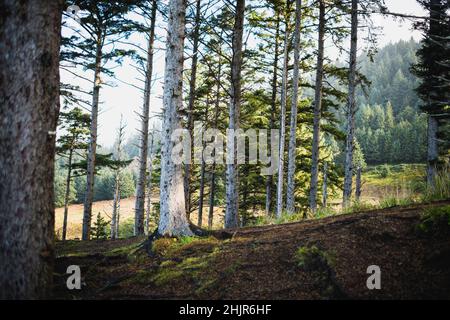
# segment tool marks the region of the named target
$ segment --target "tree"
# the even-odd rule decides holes
[[[2,122],[0,129],[0,199],[0,299],[36,299],[48,297],[52,288],[54,249],[54,193],[53,189],[55,146],[55,134],[59,109],[59,56],[62,1],[36,1],[24,3],[11,0],[1,0],[2,16],[0,20],[0,118]]]
[[[429,186],[433,188],[439,160],[439,140],[445,141],[449,138],[448,133],[440,132],[439,128],[442,124],[447,122],[450,117],[449,107],[450,95],[450,65],[448,57],[450,56],[450,49],[448,45],[450,34],[450,17],[448,13],[450,9],[450,2],[439,0],[417,0],[423,7],[430,12],[430,19],[416,24],[416,28],[423,31],[425,37],[421,42],[421,48],[417,51],[418,63],[412,66],[412,72],[421,79],[421,84],[415,89],[423,101],[422,110],[428,114],[428,132],[427,181]]]
[[[324,57],[325,27],[326,21],[325,12],[326,8],[324,0],[319,0],[319,19],[318,42],[318,51],[317,58],[315,92],[313,116],[313,132],[312,155],[311,176],[310,187],[309,204],[310,210],[315,213],[317,208],[317,195],[318,181],[319,159],[320,120],[321,118],[322,98],[324,67]]]
[[[186,213],[182,168],[181,164],[175,163],[172,157],[172,152],[174,145],[171,139],[174,132],[181,127],[180,120],[180,111],[182,107],[182,85],[183,59],[185,28],[186,0],[170,0],[169,5],[169,14],[167,40],[166,61],[165,68],[163,101],[164,111],[163,113],[161,161],[160,198],[160,218],[157,233],[162,236],[177,236],[192,235],[187,218]]]
[[[146,183],[147,173],[148,151],[149,122],[150,116],[150,99],[152,80],[153,67],[154,45],[155,36],[156,14],[158,5],[156,0],[152,0],[151,12],[149,17],[150,25],[148,32],[146,33],[148,38],[147,53],[145,73],[144,99],[141,117],[140,145],[139,148],[139,164],[137,185],[135,211],[135,235],[142,235],[144,232],[144,214]]]
[[[354,140],[356,104],[355,99],[356,91],[357,56],[358,32],[358,0],[352,0],[351,11],[351,37],[350,60],[348,95],[346,131],[345,161],[344,165],[345,169],[343,197],[343,206],[347,207],[350,202],[352,192],[353,172],[353,162]]]
[[[241,100],[241,80],[242,58],[243,30],[245,6],[245,0],[236,0],[236,6],[235,19],[232,40],[231,78],[229,113],[229,129],[238,132],[239,128],[239,120]],[[227,151],[228,155],[233,161],[233,163],[227,163],[226,174],[226,201],[225,224],[225,228],[233,228],[238,226],[238,214],[239,206],[238,199],[239,195],[238,186],[237,146],[234,140],[229,147],[227,144]],[[230,152],[234,155],[230,157]]]
[[[286,127],[286,114],[287,96],[287,92],[289,53],[289,19],[290,3],[286,1],[286,9],[285,32],[284,40],[283,59],[282,77],[281,92],[281,102],[280,125],[280,140],[278,166],[277,198],[276,217],[281,217],[283,209],[283,196],[284,174],[284,162]]]
[[[295,179],[297,148],[297,126],[298,98],[300,71],[300,33],[302,14],[301,16],[302,4],[302,0],[296,0],[295,19],[294,44],[294,64],[292,98],[290,129],[289,151],[288,160],[288,171],[287,194],[286,207],[288,214],[293,214],[295,211]]]
[[[82,1],[69,1],[78,6],[88,14],[79,19],[79,24],[76,28],[72,28],[74,35],[64,41],[65,47],[61,55],[63,61],[69,61],[88,70],[93,71],[91,113],[91,133],[87,163],[87,178],[83,217],[82,240],[89,240],[91,222],[97,148],[97,136],[100,92],[101,86],[106,82],[102,79],[102,75],[114,76],[114,72],[105,66],[111,62],[120,63],[125,56],[133,55],[135,51],[121,49],[116,46],[122,38],[126,37],[136,28],[136,24],[125,16],[140,2],[136,0],[122,0],[113,2],[92,0]]]
[[[61,124],[59,128],[67,132],[57,140],[57,146],[56,150],[58,154],[67,158],[67,162],[65,166],[67,169],[67,174],[65,186],[64,207],[64,212],[62,236],[62,241],[66,240],[67,228],[68,211],[71,186],[71,181],[73,176],[72,172],[74,168],[74,163],[73,161],[75,156],[80,156],[79,151],[86,151],[88,147],[90,120],[89,114],[84,113],[81,108],[77,107],[67,112],[60,112],[60,118]]]

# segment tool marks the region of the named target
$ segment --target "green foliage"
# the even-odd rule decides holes
[[[108,232],[109,222],[108,222],[101,216],[100,212],[99,212],[96,219],[93,224],[91,228],[91,238],[97,240],[106,240],[108,237]]]
[[[335,259],[333,255],[327,252],[320,249],[315,245],[309,247],[305,246],[303,247],[299,247],[295,253],[294,257],[296,262],[299,267],[306,271],[314,271],[321,270],[325,267],[332,267],[335,263]]]
[[[416,230],[421,233],[426,234],[439,234],[446,233],[450,232],[450,206],[442,206],[440,207],[436,207],[425,210],[421,217],[421,222],[417,225]]]
[[[432,201],[443,200],[450,199],[450,166],[446,165],[440,170],[438,172],[434,178],[434,187],[427,186],[425,193],[423,196],[423,201],[427,202]]]
[[[385,164],[380,167],[379,167],[378,171],[378,175],[382,178],[386,178],[391,174],[390,167],[389,165]]]

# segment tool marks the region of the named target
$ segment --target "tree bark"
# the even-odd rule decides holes
[[[213,225],[214,209],[215,196],[216,182],[216,165],[215,160],[212,165],[211,176],[210,193],[209,202],[208,225],[208,229],[212,229]],[[221,77],[221,68],[222,68],[220,56],[219,55],[218,62],[218,69],[217,76],[216,91],[214,117],[214,128],[217,130],[219,113],[220,101],[221,85],[220,81]],[[215,156],[215,149],[213,152],[213,156]]]
[[[361,197],[362,192],[361,188],[362,186],[362,182],[361,178],[362,174],[362,168],[360,167],[357,168],[356,179],[355,197],[355,198],[357,202],[359,202]]]
[[[320,9],[319,20],[318,45],[318,51],[316,71],[315,96],[314,109],[313,132],[312,155],[311,178],[310,186],[309,205],[312,212],[315,213],[317,209],[317,195],[318,181],[319,159],[320,124],[322,101],[323,80],[324,68],[323,70],[324,58],[324,52],[325,20],[325,4],[324,0],[319,0],[319,11]]]
[[[270,123],[269,125],[271,130],[275,127],[276,101],[277,97],[278,81],[278,71],[279,49],[279,44],[280,22],[280,17],[278,11],[277,13],[276,19],[275,42],[274,52],[273,69],[272,86],[271,101]],[[266,200],[265,207],[266,215],[270,217],[272,206],[272,197],[273,179],[273,175],[268,175],[266,182]]]
[[[135,214],[135,223],[134,230],[135,236],[144,234],[144,213],[147,171],[148,145],[149,126],[150,108],[150,100],[152,79],[153,67],[154,45],[156,19],[157,1],[152,0],[152,6],[150,28],[148,36],[147,61],[145,77],[144,100],[141,118],[142,118],[140,136],[141,134],[141,139],[138,176],[136,193]]]
[[[64,241],[66,240],[67,230],[68,211],[70,194],[71,177],[72,167],[73,149],[72,146],[69,152],[68,163],[68,169],[66,181],[66,186],[64,202],[64,216],[63,221],[62,240]]]
[[[289,45],[288,37],[289,39],[288,21],[286,21],[284,44],[283,65],[282,77],[281,100],[281,107],[280,130],[280,138],[279,155],[278,172],[277,195],[277,204],[276,215],[278,219],[282,216],[283,206],[283,195],[284,173],[284,156],[285,150],[286,128],[286,115],[287,93],[287,78],[288,68],[289,52],[288,43]],[[286,12],[288,15],[289,9],[289,5],[290,4],[286,3]]]
[[[350,57],[349,80],[348,96],[347,115],[347,134],[346,139],[345,162],[345,171],[343,197],[343,206],[344,208],[349,206],[351,199],[352,190],[353,168],[354,135],[355,125],[356,101],[355,102],[356,82],[357,60],[358,21],[358,4],[357,0],[352,0],[351,23],[351,40]]]
[[[327,207],[328,191],[327,185],[328,183],[328,175],[327,173],[328,169],[328,165],[325,161],[323,168],[323,180],[322,199],[322,207],[325,208]]]
[[[193,137],[194,119],[193,115],[194,109],[194,105],[196,97],[196,86],[197,72],[198,58],[199,42],[199,38],[201,15],[201,0],[196,0],[196,8],[195,25],[193,35],[193,51],[191,69],[191,75],[189,83],[189,92],[188,113],[188,117],[187,121],[188,125],[188,129],[191,137]],[[184,184],[185,198],[186,212],[189,220],[191,209],[191,192],[190,188],[191,178],[191,164],[186,162],[185,167]],[[193,159],[193,155],[194,149],[191,143],[191,159]]]
[[[56,127],[59,110],[59,60],[62,1],[28,1],[0,0],[1,13],[0,24],[0,135],[0,243],[0,299],[41,299],[49,296],[52,286],[54,251],[54,193],[53,188]]]
[[[438,140],[437,136],[438,130],[438,121],[434,116],[430,115],[428,117],[428,135],[427,140],[428,138],[427,149],[427,183],[430,188],[434,190],[435,184],[435,177],[437,173],[437,165],[439,153],[438,152]]]
[[[152,195],[152,186],[153,164],[153,160],[154,138],[154,131],[152,134],[150,145],[150,157],[148,167],[147,189],[147,198],[146,213],[145,230],[147,235],[149,235],[150,218],[152,209],[151,197]]]
[[[243,30],[245,4],[245,0],[237,0],[236,5],[236,11],[233,34],[232,43],[233,54],[231,64],[231,97],[229,107],[229,129],[235,132],[239,129],[241,96],[241,80],[242,58]],[[237,146],[236,141],[232,144],[232,148],[227,148],[227,152],[232,152],[234,155],[232,164],[228,163],[226,167],[226,201],[225,224],[225,228],[234,228],[238,227],[238,212],[239,210],[238,195],[239,197],[238,184]]]
[[[297,138],[297,123],[299,86],[300,68],[300,38],[301,18],[302,0],[296,0],[295,24],[294,41],[294,60],[293,83],[293,88],[291,112],[289,149],[288,158],[288,169],[286,210],[288,214],[293,214],[295,211],[295,176],[296,166],[297,146],[296,142]]]
[[[206,142],[202,141],[202,156],[201,171],[200,186],[200,190],[198,208],[198,221],[197,225],[202,228],[203,216],[203,205],[204,199],[205,179],[206,165],[205,161],[203,157],[203,152],[205,148],[205,143]],[[206,124],[208,120],[209,99],[207,99],[207,103],[204,122],[205,124],[203,130],[206,129]]]
[[[186,0],[170,0],[169,5],[169,13],[167,39],[163,103],[164,110],[163,113],[161,160],[160,199],[161,208],[158,229],[158,234],[162,236],[189,236],[193,234],[189,227],[189,223],[186,214],[183,177],[183,168],[182,164],[175,163],[172,157],[172,152],[175,142],[172,141],[172,135],[176,129],[181,129],[180,112],[182,105],[182,83],[184,41],[185,35],[185,24]]]
[[[89,146],[87,164],[87,177],[86,190],[83,215],[82,240],[89,240],[90,236],[92,212],[93,195],[94,191],[95,175],[95,166],[96,158],[97,140],[98,118],[99,97],[101,84],[101,73],[102,51],[103,43],[102,36],[98,35],[97,41],[96,60],[95,64],[94,81],[91,115],[90,141]]]

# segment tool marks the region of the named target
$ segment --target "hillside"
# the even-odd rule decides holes
[[[220,233],[218,239],[213,237],[205,238],[160,239],[153,243],[153,253],[150,258],[139,246],[145,238],[110,241],[99,241],[58,243],[54,294],[55,298],[72,299],[284,299],[404,299],[431,298],[450,299],[450,243],[448,218],[450,214],[450,200],[431,204],[392,208],[290,224],[230,230]],[[70,265],[80,265],[83,278],[83,288],[79,291],[68,291],[65,286],[66,278],[66,268]],[[375,264],[381,268],[381,290],[367,290],[367,267]],[[432,216],[427,222],[421,222],[425,213]]]

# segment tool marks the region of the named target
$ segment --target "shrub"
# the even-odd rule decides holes
[[[446,234],[450,232],[450,206],[443,206],[439,207],[436,207],[425,210],[421,217],[421,222],[417,225],[417,229],[420,233],[429,234]]]

